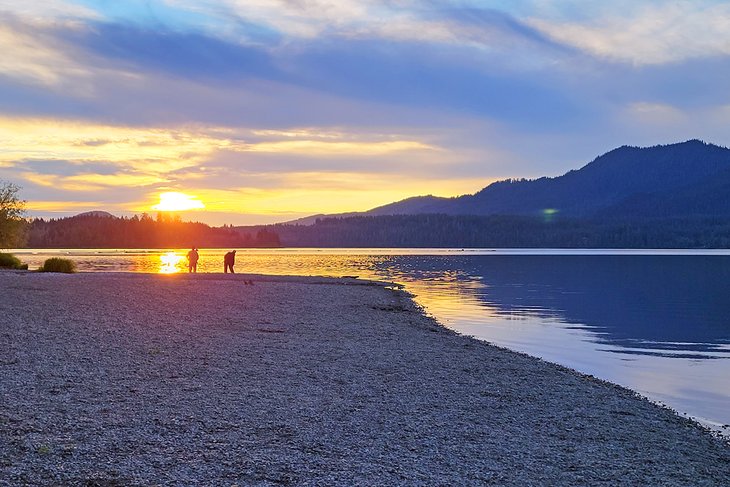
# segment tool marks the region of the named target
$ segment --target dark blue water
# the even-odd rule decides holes
[[[429,257],[397,257],[385,263],[384,273],[396,269],[402,280],[415,281],[448,275],[450,279],[479,282],[473,294],[491,313],[506,317],[534,318],[557,321],[566,326],[574,325],[592,333],[595,344],[611,345],[616,353],[695,358],[730,358],[730,256],[531,256],[511,256],[495,255],[441,258]],[[643,350],[635,350],[638,343]]]
[[[438,318],[455,329],[503,346],[535,355],[626,386],[694,417],[718,430],[729,432],[730,414],[730,255],[471,255],[467,256],[401,256],[382,263],[382,274],[395,273],[396,280],[419,283],[413,287],[419,301]],[[438,299],[439,287],[423,285],[429,282],[451,282],[458,296],[450,302]]]

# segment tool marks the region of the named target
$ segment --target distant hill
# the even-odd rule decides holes
[[[301,225],[306,226],[310,225],[315,224],[317,220],[330,217],[333,215],[319,214],[301,218],[281,223],[284,225]],[[341,213],[336,215],[336,217],[341,218],[346,218],[354,216],[359,216],[363,214],[362,212],[352,212],[348,213]]]
[[[114,215],[105,211],[96,210],[92,211],[89,211],[85,212],[75,215],[77,217],[93,217],[112,218],[116,218]]]
[[[686,142],[645,148],[623,146],[598,157],[580,169],[571,171],[559,177],[545,177],[533,180],[513,179],[496,182],[474,194],[450,198],[419,196],[375,208],[359,214],[364,216],[434,214],[487,216],[496,215],[540,216],[548,213],[555,216],[587,219],[596,218],[637,219],[646,218],[725,217],[730,215],[730,149],[694,140]],[[354,214],[347,215],[330,215],[330,217],[348,217]]]
[[[727,196],[730,188],[730,149],[694,140],[681,143],[643,148],[623,146],[604,154],[582,168],[554,178],[545,177],[534,180],[509,180],[493,183],[475,194],[452,198],[417,197],[374,209],[366,213],[374,215],[436,213],[455,215],[494,215],[499,214],[537,216],[547,211],[568,217],[616,217],[627,218],[697,216],[730,216],[730,200]]]

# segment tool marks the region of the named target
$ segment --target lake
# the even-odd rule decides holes
[[[730,250],[674,250],[436,249],[239,249],[236,261],[236,272],[332,276],[355,275],[365,279],[380,279],[402,283],[420,305],[446,326],[498,345],[524,352],[624,386],[690,416],[717,431],[730,434],[730,284]],[[186,271],[185,250],[22,250],[12,251],[35,269],[48,257],[60,255],[74,260],[81,271],[161,272],[172,274]],[[224,250],[201,250],[198,272],[222,272]]]

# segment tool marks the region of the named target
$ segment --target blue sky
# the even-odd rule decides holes
[[[695,138],[730,146],[727,124],[730,118],[730,3],[699,1],[516,1],[301,0],[0,1],[0,178],[21,184],[31,215],[61,216],[98,208],[125,215],[151,210],[162,192],[181,192],[198,199],[206,206],[184,216],[221,225],[283,221],[311,214],[363,210],[410,196],[428,194],[448,196],[475,192],[498,178],[560,175],[617,146],[665,144]]]

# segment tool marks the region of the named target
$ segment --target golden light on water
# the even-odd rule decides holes
[[[183,211],[206,208],[205,206],[196,196],[188,195],[184,193],[176,192],[164,192],[160,194],[160,202],[152,207],[153,210],[162,211]]]
[[[174,252],[167,252],[167,253],[160,255],[160,261],[161,263],[159,273],[168,274],[180,272],[181,269],[177,265],[183,260],[182,256],[178,255]]]

